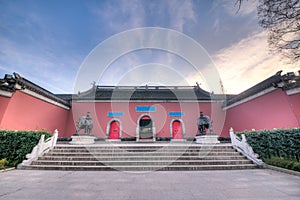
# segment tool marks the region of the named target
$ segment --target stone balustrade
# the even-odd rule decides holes
[[[241,139],[238,137],[236,135],[233,130],[233,128],[231,128],[230,131],[230,136],[232,145],[234,148],[256,164],[263,167],[264,163],[261,159],[257,158],[260,156],[254,152],[252,148],[247,142],[246,138],[244,134],[242,134],[242,139]]]

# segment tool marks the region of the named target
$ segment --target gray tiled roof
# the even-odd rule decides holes
[[[21,77],[19,74],[15,73],[12,75],[6,74],[3,79],[0,79],[0,89],[3,90],[11,92],[15,92],[17,90],[22,90],[27,89],[45,97],[46,97],[54,101],[62,104],[68,106],[70,105],[69,102],[64,100],[65,99],[60,98],[54,94],[47,90],[33,83],[25,78]],[[21,86],[21,88],[20,89],[16,87],[17,84]]]
[[[37,85],[15,73],[12,75],[7,75],[2,79],[0,79],[0,89],[3,90],[13,92],[18,89],[15,86],[17,82],[22,88],[20,89],[28,89],[62,104],[70,106],[72,100],[102,100],[106,101],[117,100],[133,101],[137,100],[160,101],[183,101],[181,100],[201,101],[226,100],[223,106],[229,106],[248,97],[252,96],[270,87],[281,88],[285,90],[297,87],[300,87],[300,76],[297,76],[293,73],[288,73],[285,75],[281,75],[281,70],[274,75],[243,92],[237,95],[222,95],[210,93],[197,86],[172,86],[168,87],[164,86],[136,86],[138,87],[130,86],[98,86],[94,85],[90,90],[76,94],[54,94]]]
[[[229,106],[248,97],[252,96],[262,91],[272,87],[276,88],[280,88],[283,90],[288,90],[296,87],[300,87],[300,76],[297,76],[293,73],[288,73],[284,75],[281,75],[282,71],[278,71],[276,74],[257,84],[245,91],[227,100],[226,104],[223,105],[225,106]],[[281,85],[283,86],[279,86],[279,83],[283,84]]]
[[[74,100],[129,100],[163,100],[167,101],[180,100],[211,100],[212,94],[198,87],[185,86],[181,87],[176,87],[148,86],[139,87],[123,86],[96,86],[88,91],[73,96]]]

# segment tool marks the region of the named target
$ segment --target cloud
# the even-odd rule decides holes
[[[129,1],[121,0],[116,3],[109,2],[103,3],[105,4],[89,6],[91,12],[96,18],[99,24],[98,31],[103,31],[103,27],[111,33],[115,34],[132,28],[141,27],[145,26],[145,17],[146,15],[144,7],[141,1],[135,0]]]
[[[126,85],[126,83],[132,85],[138,85],[144,82],[151,83],[173,85],[187,85],[186,77],[192,72],[197,71],[189,63],[179,56],[169,52],[163,50],[151,49],[143,49],[128,53],[122,56],[117,59],[110,65],[106,69],[99,81],[98,79],[99,84],[112,85],[117,85],[119,84]],[[162,79],[162,73],[166,77]],[[171,74],[177,74],[176,78]],[[167,67],[170,73],[169,74],[166,70]]]
[[[210,3],[187,0],[160,1],[136,0],[129,1],[122,0],[118,1],[102,1],[84,3],[88,9],[88,13],[69,13],[73,21],[80,24],[70,28],[68,19],[62,20],[65,24],[58,21],[56,16],[66,16],[62,15],[45,13],[37,4],[34,10],[30,5],[28,11],[18,4],[10,4],[10,10],[2,7],[0,14],[1,23],[0,28],[0,70],[6,71],[10,70],[18,72],[25,77],[45,87],[54,92],[66,92],[70,91],[80,64],[88,53],[91,47],[115,34],[131,29],[141,27],[163,27],[173,29],[194,36],[195,39],[208,41],[206,46],[213,46],[212,57],[219,71],[225,87],[228,93],[239,93],[270,76],[280,69],[287,71],[295,71],[296,67],[285,63],[276,55],[269,54],[266,33],[257,28],[256,7],[257,1],[253,0],[244,1],[240,11],[237,15],[233,0],[214,1]],[[194,85],[196,81],[201,82],[204,87],[205,78],[194,69],[177,56],[171,53],[150,51],[143,53],[135,53],[125,56],[109,66],[105,75],[102,80],[97,80],[102,84],[118,84],[113,80],[118,80],[128,73],[128,77],[146,77],[142,70],[135,68],[139,66],[143,68],[154,66],[149,63],[157,63],[161,65],[158,69],[167,69],[163,65],[179,73],[190,85]],[[168,38],[164,38],[170,45],[174,45],[174,41],[169,41]],[[213,12],[209,12],[209,8],[213,4]],[[132,45],[132,42],[125,43],[121,45]],[[212,29],[219,33],[214,36]],[[196,57],[200,54],[191,51]],[[44,9],[49,4],[42,4]],[[218,50],[221,46],[226,48]],[[251,34],[255,30],[259,31]]]
[[[165,27],[182,32],[196,22],[196,15],[193,6],[193,1],[183,1],[179,0],[173,1],[128,1],[122,0],[115,4],[106,2],[103,4],[99,4],[88,7],[98,21],[96,22],[99,24],[97,32],[103,32],[103,27],[110,32],[107,34],[110,36],[130,29],[144,27]],[[187,69],[186,69],[178,64],[178,58],[170,53],[154,50],[145,50],[144,53],[138,53],[136,52],[127,54],[126,56],[122,56],[109,66],[107,66],[105,74],[102,75],[98,81],[99,84],[113,85],[118,84],[118,79],[130,72],[138,79],[135,83],[139,84],[141,82],[139,77],[143,77],[148,73],[146,69],[144,73],[142,70],[136,70],[135,66],[148,66],[149,63],[159,63],[170,67],[177,71],[181,71],[182,74],[186,74]],[[116,45],[116,48],[124,46],[130,46],[133,44],[127,44],[125,41],[124,43]],[[174,41],[170,41],[168,44],[173,45]],[[156,37],[154,43],[159,42]],[[161,39],[166,39],[165,43],[169,38],[158,38]]]
[[[271,76],[275,74],[277,71],[282,70],[285,72],[292,71],[297,71],[297,67],[296,64],[289,64],[278,54],[270,54],[268,45],[267,40],[267,32],[257,32],[244,39],[239,42],[232,45],[226,48],[222,49],[212,56],[216,66],[218,69],[227,93],[237,94],[249,88]]]
[[[167,27],[182,32],[188,27],[186,26],[196,22],[196,14],[194,10],[194,6],[193,1],[189,0],[183,1],[179,0],[167,1],[148,1],[134,0],[130,1],[124,0],[120,0],[117,4],[113,3],[107,3],[98,5],[90,6],[91,12],[95,15],[98,20],[98,22],[102,27],[99,27],[99,31],[103,31],[102,26],[105,27],[113,34],[118,33],[122,31],[128,30],[133,28],[154,26],[161,27]]]
[[[187,25],[191,25],[191,23],[196,23],[196,14],[194,10],[194,6],[192,1],[188,0],[184,1],[166,1],[167,5],[166,4],[166,9],[170,16],[170,27],[181,32],[183,32]]]
[[[75,65],[77,62],[75,58],[65,57],[61,60],[48,55],[43,51],[35,50],[34,47],[25,45],[18,45],[16,42],[0,37],[0,42],[1,46],[0,53],[0,61],[1,69],[9,73],[16,72],[28,79],[53,92],[63,92],[72,91],[69,83],[72,79],[70,72],[66,66],[71,65]]]
[[[185,77],[180,73],[169,66],[164,65],[160,63],[149,63],[137,66],[136,66],[126,73],[121,76],[120,77],[118,85],[164,85],[168,86],[173,85],[187,85],[185,81]]]
[[[72,91],[72,81],[76,73],[75,69],[79,66],[83,57],[80,53],[80,50],[73,48],[76,41],[70,42],[69,38],[64,37],[68,34],[61,27],[64,25],[59,21],[53,25],[52,20],[56,20],[54,15],[45,15],[42,11],[45,5],[28,6],[28,10],[24,9],[25,3],[21,2],[17,3],[5,2],[0,9],[0,20],[4,23],[0,23],[0,69],[8,73],[17,72],[22,76],[55,93],[70,92]]]

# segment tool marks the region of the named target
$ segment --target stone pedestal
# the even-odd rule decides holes
[[[171,142],[180,142],[178,143],[182,142],[186,142],[188,140],[184,139],[171,139]]]
[[[70,141],[69,144],[80,145],[94,144],[95,143],[95,139],[96,137],[88,135],[74,135],[71,137],[72,139],[71,143]]]
[[[196,141],[196,143],[203,144],[214,144],[221,143],[218,140],[218,136],[213,134],[209,134],[211,135],[203,135],[197,136],[195,137]]]
[[[106,142],[121,142],[121,139],[105,139]]]

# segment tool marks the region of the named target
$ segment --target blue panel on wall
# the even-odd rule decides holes
[[[154,106],[136,106],[136,112],[156,112],[156,107]]]
[[[180,117],[184,116],[184,112],[169,112],[169,116],[172,117]]]
[[[107,116],[110,117],[120,117],[124,116],[124,113],[122,112],[108,112]]]

